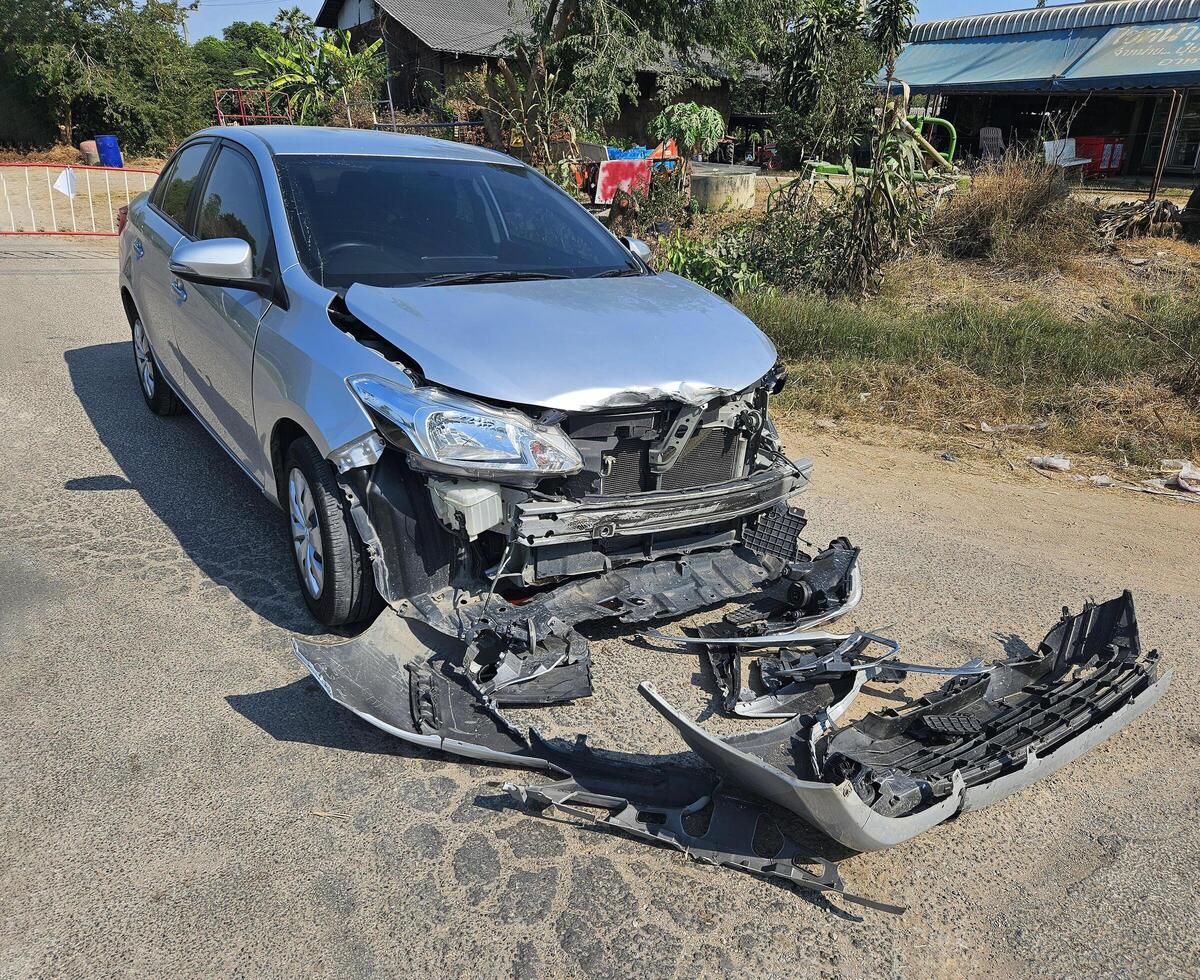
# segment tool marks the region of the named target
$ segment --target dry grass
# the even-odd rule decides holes
[[[84,164],[84,156],[78,148],[68,145],[60,144],[46,149],[26,151],[0,148],[0,163],[47,163],[55,166]],[[165,158],[156,156],[134,156],[124,155],[124,166],[142,169],[160,170],[165,162]]]
[[[1145,297],[1159,295],[1200,299],[1200,244],[1177,238],[1157,238],[1117,243],[1113,249],[1084,251],[1063,261],[1060,267],[1042,271],[1004,269],[984,260],[951,259],[934,251],[906,256],[886,269],[879,299],[907,311],[930,311],[966,303],[1006,309],[1033,302],[1064,318],[1085,318],[1113,311],[1134,312]]]
[[[931,240],[949,257],[983,259],[1004,268],[1055,269],[1088,247],[1094,237],[1092,207],[1072,195],[1072,184],[1060,168],[1046,165],[1040,158],[1022,154],[1007,154],[1002,160],[980,166],[967,186],[953,193],[934,213],[929,230]]]
[[[1118,464],[1148,464],[1164,456],[1200,456],[1200,397],[1183,382],[1197,379],[1194,357],[1200,356],[1200,296],[1195,285],[1170,293],[1136,294],[1125,281],[1083,304],[1066,299],[1059,306],[1040,298],[1089,295],[1088,280],[1058,275],[1058,282],[1022,280],[981,265],[948,262],[940,259],[906,261],[904,283],[893,268],[886,291],[859,303],[790,295],[745,297],[740,305],[769,334],[792,369],[792,382],[780,399],[780,410],[801,421],[805,416],[934,433],[961,433],[987,423],[993,426],[1045,424],[1045,428],[1021,438],[1043,449],[1099,457]],[[1171,251],[1163,261],[1190,263],[1187,254]],[[929,274],[951,274],[951,282],[930,281]],[[972,271],[998,281],[979,284]]]
[[[809,416],[836,421],[955,435],[979,430],[982,422],[997,428],[1004,425],[1047,425],[1044,430],[1013,434],[1004,440],[1046,451],[1095,457],[1120,465],[1152,466],[1159,458],[1200,456],[1200,410],[1194,400],[1185,399],[1160,379],[1148,374],[1131,375],[1118,383],[1045,387],[999,385],[947,360],[923,366],[818,359],[789,362],[792,382],[778,401],[782,416],[794,420]]]

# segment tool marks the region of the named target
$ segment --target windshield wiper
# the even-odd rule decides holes
[[[606,270],[589,276],[589,278],[610,278],[632,276],[640,276],[644,274],[640,268],[624,267],[622,268]]]
[[[450,273],[433,276],[413,285],[425,286],[491,283],[536,280],[565,279],[570,277],[564,275],[540,272],[504,271],[490,271],[486,272]]]

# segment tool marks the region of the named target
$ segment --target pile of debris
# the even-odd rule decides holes
[[[901,644],[867,631],[832,633],[822,627],[857,607],[862,595],[858,548],[839,538],[814,556],[796,550],[803,512],[788,510],[769,530],[779,539],[758,544],[793,558],[754,562],[730,553],[721,567],[678,565],[673,578],[656,564],[653,579],[628,571],[609,573],[512,607],[501,601],[487,614],[492,625],[518,617],[530,645],[522,657],[492,656],[477,643],[440,631],[418,617],[389,608],[360,636],[331,644],[295,639],[295,653],[330,697],[372,724],[408,742],[472,759],[540,771],[547,782],[505,784],[515,802],[539,812],[555,810],[632,837],[675,847],[696,860],[780,880],[878,910],[900,913],[898,907],[848,893],[836,866],[773,829],[766,801],[792,812],[846,848],[869,850],[894,846],[963,812],[988,805],[1055,771],[1125,726],[1159,699],[1170,682],[1156,651],[1142,652],[1130,593],[1062,617],[1033,652],[995,663],[942,667],[900,660]],[[680,713],[646,682],[638,689],[696,756],[691,765],[670,757],[592,749],[583,734],[565,741],[518,730],[500,713],[502,704],[542,704],[573,700],[591,693],[586,643],[570,626],[606,617],[635,624],[729,602],[735,606],[718,621],[684,636],[649,630],[645,636],[702,654],[723,694],[722,709],[734,716],[780,720],[762,731],[722,739]],[[840,722],[866,682],[895,685],[913,673],[946,675],[942,688],[850,722]]]
[[[1181,209],[1171,201],[1159,199],[1120,203],[1097,209],[1095,216],[1096,226],[1103,242],[1110,243],[1121,240],[1165,234],[1180,221]]]

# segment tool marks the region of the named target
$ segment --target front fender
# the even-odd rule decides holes
[[[260,327],[254,353],[253,392],[255,424],[261,447],[262,472],[258,474],[269,497],[278,503],[272,466],[271,439],[281,421],[293,421],[311,437],[323,456],[370,433],[374,427],[370,418],[344,381],[348,375],[370,373],[400,381],[405,377],[402,369],[335,326],[328,316],[328,304],[335,294],[316,285],[295,266],[284,278],[292,303],[288,311],[272,307]]]

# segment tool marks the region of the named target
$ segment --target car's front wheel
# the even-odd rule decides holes
[[[183,405],[162,376],[148,337],[141,319],[137,316],[132,323],[132,336],[135,365],[143,398],[151,411],[160,416],[170,416],[180,414],[183,410]]]
[[[315,618],[327,626],[341,626],[357,622],[371,613],[376,593],[370,559],[353,525],[348,508],[340,493],[330,465],[308,436],[293,441],[286,454],[283,475],[282,497],[291,539],[294,564],[305,602]]]

